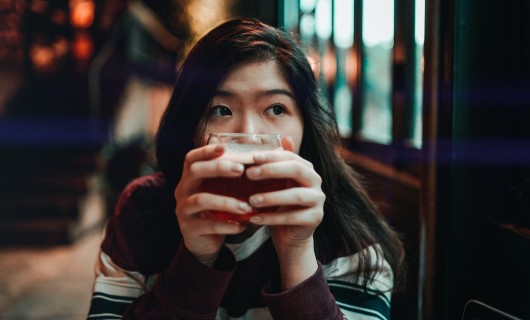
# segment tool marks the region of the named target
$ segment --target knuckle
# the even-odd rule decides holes
[[[199,170],[198,167],[197,163],[192,163],[189,167],[189,174],[192,176],[196,176]]]
[[[219,234],[223,233],[225,228],[224,229],[224,225],[220,222],[216,220],[212,220],[210,223],[210,225],[211,229],[214,233]]]
[[[230,163],[226,160],[219,160],[216,165],[216,169],[220,172],[224,172],[229,170],[230,166]]]
[[[271,167],[271,166],[266,165],[262,165],[261,168],[261,172],[263,176],[269,176],[273,175],[278,172],[272,168]]]
[[[229,198],[224,198],[221,203],[221,204],[223,208],[227,208],[227,209],[232,207],[233,206],[232,203],[233,201]]]
[[[319,225],[322,221],[323,219],[323,215],[320,210],[316,211],[313,215],[313,221],[314,225]]]
[[[297,165],[293,165],[294,169],[294,173],[296,177],[303,177],[307,176],[306,172],[303,166]]]
[[[173,195],[175,199],[175,200],[179,199],[181,194],[182,194],[182,190],[177,186],[177,187],[174,191]]]
[[[189,152],[185,155],[184,162],[186,164],[190,164],[188,163],[192,162],[192,156],[191,152]]]
[[[191,200],[192,204],[198,207],[202,207],[206,199],[205,195],[201,194],[196,194],[194,195],[193,195]]]
[[[296,225],[300,223],[299,221],[298,214],[290,214],[283,218],[283,223],[281,224],[288,225]]]
[[[190,228],[190,223],[185,219],[179,219],[179,227],[182,233],[186,234],[187,232]]]
[[[318,194],[318,197],[317,198],[321,201],[319,202],[324,203],[326,201],[326,197],[327,198],[325,193],[321,190],[320,190]]]
[[[320,186],[322,185],[323,180],[321,176],[317,174],[316,177],[317,184]]]
[[[299,189],[294,195],[294,200],[295,198],[296,203],[300,203],[300,204],[305,202],[305,198],[302,190]]]

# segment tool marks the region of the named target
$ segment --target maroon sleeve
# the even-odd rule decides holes
[[[101,247],[114,263],[125,270],[139,272],[146,276],[158,275],[153,288],[133,301],[123,315],[123,319],[152,319],[161,320],[166,319],[197,320],[214,319],[221,300],[233,274],[236,263],[235,258],[228,248],[223,247],[213,268],[208,267],[196,260],[183,244],[174,211],[175,206],[171,191],[166,189],[161,175],[151,175],[139,178],[130,183],[122,193],[115,210],[107,225],[106,235]]]
[[[197,261],[182,244],[169,268],[158,277],[153,290],[135,300],[124,315],[123,319],[148,319],[215,320],[217,310],[232,276],[236,263],[233,254],[224,246],[213,269]]]
[[[315,274],[297,286],[281,293],[271,285],[267,286],[262,293],[264,300],[265,300],[274,319],[307,320],[343,320],[343,315],[330,291],[320,263]]]
[[[164,180],[158,173],[138,178],[129,183],[123,191],[107,224],[105,237],[101,246],[102,250],[120,267],[126,270],[140,272],[145,275],[154,274],[166,268],[174,256],[181,238],[174,210],[175,205],[172,196],[172,192],[166,189]]]

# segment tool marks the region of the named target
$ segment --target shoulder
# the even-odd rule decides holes
[[[384,258],[379,245],[373,245],[364,249],[364,256],[359,252],[349,256],[344,256],[336,259],[327,264],[322,266],[330,291],[334,296],[339,304],[345,316],[349,319],[363,319],[367,318],[372,319],[390,319],[390,309],[393,286],[393,274],[392,269],[389,264]],[[357,277],[356,272],[359,268],[361,255],[369,259],[371,269],[373,270],[371,277],[366,286],[363,285],[364,279]]]
[[[174,253],[178,240],[176,236],[177,223],[174,213],[174,199],[161,174],[152,174],[137,178],[129,183],[124,189],[107,224],[105,236],[102,245],[102,249],[121,268],[131,271],[139,271],[146,274],[155,272],[169,262],[170,258]]]
[[[162,175],[158,173],[154,173],[136,178],[127,185],[122,192],[116,205],[113,215],[120,215],[124,206],[128,205],[132,202],[142,207],[149,206],[150,202],[157,202],[158,198],[162,197],[167,193],[165,181]]]
[[[371,245],[363,250],[364,257],[369,260],[371,269],[373,270],[372,281],[368,281],[369,289],[376,291],[390,294],[392,292],[394,279],[392,268],[384,257],[380,245]],[[358,252],[352,255],[340,257],[333,260],[323,266],[324,273],[328,281],[340,283],[343,282],[348,282],[357,286],[363,283],[363,279],[357,279],[356,272],[360,267],[361,252]]]

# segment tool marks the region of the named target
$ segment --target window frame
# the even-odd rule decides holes
[[[363,105],[363,85],[364,69],[362,62],[365,54],[362,42],[362,23],[363,1],[371,0],[356,0],[354,6],[354,43],[353,48],[358,58],[358,72],[356,82],[356,86],[352,88],[353,95],[352,112],[352,136],[343,139],[345,147],[352,152],[362,154],[372,159],[413,175],[419,178],[421,167],[421,149],[413,145],[412,138],[414,107],[415,79],[415,63],[416,56],[415,51],[416,47],[414,30],[415,26],[414,12],[415,0],[394,0],[394,45],[392,51],[391,109],[392,115],[392,139],[387,145],[367,139],[361,132]]]

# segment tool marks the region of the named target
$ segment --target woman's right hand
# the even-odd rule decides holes
[[[191,150],[186,156],[181,179],[176,188],[174,194],[176,201],[176,213],[185,246],[194,256],[197,260],[206,265],[213,266],[223,244],[225,235],[238,234],[246,228],[237,222],[217,219],[212,215],[210,209],[242,214],[250,212],[251,208],[248,203],[229,197],[200,192],[200,186],[203,179],[214,177],[238,177],[244,173],[244,165],[219,157],[225,152],[224,145],[214,144]]]

